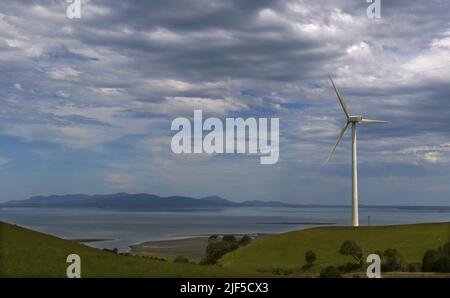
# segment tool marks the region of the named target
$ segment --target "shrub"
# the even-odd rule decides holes
[[[224,235],[222,238],[223,241],[230,242],[237,242],[236,237],[233,235]]]
[[[208,264],[215,264],[221,257],[227,253],[232,251],[238,248],[239,246],[236,242],[232,242],[223,240],[222,241],[212,242],[207,245],[206,252],[206,258],[203,263]]]
[[[272,274],[277,275],[282,275],[287,276],[293,274],[293,270],[280,267],[279,268],[275,268],[272,270]]]
[[[118,249],[116,248],[111,249],[107,248],[103,248],[103,251],[111,252],[112,253],[118,254]]]
[[[257,269],[258,273],[259,272],[265,273],[270,272],[275,275],[280,275],[287,276],[295,274],[301,274],[303,270],[301,269],[303,268],[295,267],[290,267],[276,266],[278,267],[262,268]]]
[[[425,252],[425,253],[422,260],[422,271],[425,272],[432,272],[433,270],[433,264],[438,260],[439,256],[439,254],[437,250],[429,250]]]
[[[430,250],[426,251],[423,257],[422,262],[422,271],[427,272],[450,272],[450,242],[447,242],[442,246],[435,250]]]
[[[154,256],[149,256],[144,254],[142,255],[136,255],[142,258],[158,261],[162,261],[166,262],[167,260],[167,259]]]
[[[315,251],[310,250],[305,253],[305,262],[307,265],[311,265],[316,261],[317,257],[315,253],[313,252]]]
[[[442,255],[446,257],[449,257],[450,259],[450,242],[447,242],[447,243],[443,245],[440,249]]]
[[[382,271],[388,272],[393,271],[398,271],[402,268],[403,262],[404,264],[403,258],[399,252],[395,249],[389,248],[390,249],[386,249],[384,253],[383,252],[384,261],[382,264]]]
[[[239,241],[239,245],[242,246],[244,246],[248,244],[252,241],[252,238],[248,235],[244,235]]]
[[[212,235],[208,238],[208,242],[217,241],[219,239],[218,235]]]
[[[342,277],[341,272],[335,267],[333,266],[329,266],[320,271],[320,278],[340,278]]]
[[[361,266],[362,262],[363,253],[362,249],[356,242],[352,241],[344,241],[341,246],[339,253],[343,255],[347,255],[352,256]]]
[[[420,263],[414,262],[416,263],[408,263],[405,268],[407,272],[420,272],[421,270],[421,263]]]
[[[443,256],[436,260],[432,265],[432,270],[433,272],[450,273],[450,258]]]
[[[358,264],[352,263],[351,262],[341,265],[338,266],[338,270],[342,272],[347,273],[358,270],[362,267]]]
[[[189,259],[185,257],[181,256],[178,256],[174,258],[173,261],[175,263],[189,263]]]

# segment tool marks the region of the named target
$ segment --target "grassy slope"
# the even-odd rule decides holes
[[[224,256],[221,261],[224,267],[171,263],[129,256],[118,255],[81,245],[75,242],[61,239],[8,224],[0,222],[0,277],[65,277],[65,272],[68,265],[65,261],[68,254],[75,253],[81,256],[82,277],[178,277],[261,276],[256,270],[278,267],[299,267],[303,265],[305,251],[312,249],[318,254],[317,268],[331,264],[335,265],[351,261],[350,257],[341,256],[338,252],[341,244],[344,240],[356,240],[369,252],[391,248],[397,248],[408,262],[420,261],[426,249],[436,248],[450,239],[450,223],[445,223],[353,228],[349,227],[321,227],[276,235],[255,241],[247,246]]]
[[[253,269],[266,269],[278,267],[299,267],[303,265],[305,252],[312,249],[317,255],[317,267],[340,264],[352,261],[351,257],[343,256],[338,253],[343,240],[354,240],[361,244],[367,253],[372,253],[378,250],[382,251],[388,248],[397,248],[408,262],[420,262],[425,251],[429,249],[433,249],[450,240],[450,223],[432,223],[430,224],[400,225],[394,226],[364,227],[355,228],[349,227],[321,227],[275,235],[252,243],[248,246],[226,255],[220,261],[226,267]]]
[[[221,268],[217,266],[206,266],[191,264],[183,264],[151,260],[137,257],[118,255],[81,245],[73,241],[65,240],[12,225],[0,222],[0,277],[65,277],[67,265],[66,260],[67,255],[74,253],[81,257],[81,269],[82,277],[195,277],[199,276],[208,277],[231,276],[252,276],[259,275],[241,269],[237,270],[232,268]]]

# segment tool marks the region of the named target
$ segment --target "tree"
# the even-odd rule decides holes
[[[439,257],[439,254],[437,250],[429,250],[425,252],[425,253],[422,260],[422,271],[425,272],[432,272],[433,270],[433,263],[437,261]]]
[[[422,272],[450,272],[450,242],[447,242],[442,246],[435,250],[428,250],[424,255],[422,261]]]
[[[358,264],[362,264],[363,251],[362,249],[356,242],[352,241],[344,241],[340,249],[339,253],[343,255],[348,255],[353,257],[358,263]]]
[[[305,253],[305,261],[307,265],[312,266],[314,262],[315,262],[317,258],[315,253],[313,252],[315,251],[310,250]]]
[[[248,244],[252,241],[252,238],[248,235],[244,235],[239,241],[239,245],[242,246],[244,246]]]
[[[320,278],[340,278],[342,277],[341,272],[335,267],[333,266],[329,266],[320,271]]]
[[[217,236],[219,235],[213,234],[215,235],[211,235],[208,239],[208,242],[217,241],[219,237]]]
[[[230,242],[237,242],[236,237],[233,235],[224,235],[222,238],[223,241]]]
[[[441,253],[445,256],[450,258],[450,242],[445,243],[441,248],[440,247]]]
[[[443,256],[445,257],[441,257],[435,261],[432,265],[432,270],[433,272],[450,273],[450,258]]]
[[[232,251],[238,248],[240,246],[236,243],[238,242],[233,242],[222,240],[220,241],[212,242],[207,245],[206,252],[206,257],[204,263],[209,264],[215,264],[221,257],[227,253]]]
[[[403,264],[404,263],[403,258],[399,252],[395,249],[390,248],[385,250],[383,254],[384,258],[384,262],[382,265],[383,271],[396,271],[400,270]]]

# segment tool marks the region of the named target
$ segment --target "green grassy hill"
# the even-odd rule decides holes
[[[217,266],[205,266],[201,265],[176,263],[154,260],[133,256],[118,255],[114,253],[88,247],[69,240],[65,240],[12,225],[0,222],[0,277],[65,277],[67,268],[66,257],[70,254],[74,253],[79,255],[81,259],[81,271],[82,277],[204,277],[237,276],[253,276],[258,275],[251,271],[229,268],[221,268]]]
[[[316,253],[318,269],[328,265],[337,265],[353,261],[351,257],[339,255],[339,249],[344,240],[353,240],[360,244],[367,253],[373,253],[377,250],[382,251],[388,248],[394,248],[401,252],[406,262],[421,262],[424,252],[429,249],[435,249],[450,240],[450,223],[432,223],[428,224],[421,224],[354,228],[350,227],[321,227],[280,234],[256,241],[247,246],[226,255],[221,260],[221,264],[225,267],[259,270],[281,267],[301,267],[304,263],[305,251],[312,250]]]
[[[425,251],[429,249],[435,249],[450,240],[450,223],[440,223],[357,228],[347,227],[321,227],[275,235],[259,240],[226,255],[219,261],[223,267],[176,263],[154,260],[137,256],[127,256],[88,247],[69,240],[65,240],[12,225],[0,222],[0,277],[65,277],[67,265],[66,260],[67,255],[75,253],[81,257],[81,267],[82,277],[245,277],[270,276],[260,271],[270,271],[274,268],[300,268],[304,263],[305,251],[312,250],[317,254],[316,271],[328,265],[337,265],[352,261],[351,257],[341,256],[338,251],[344,240],[355,240],[369,253],[390,248],[397,248],[408,262],[420,262]]]

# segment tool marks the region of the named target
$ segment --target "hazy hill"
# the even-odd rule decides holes
[[[115,194],[101,195],[89,195],[81,194],[63,195],[35,196],[25,200],[11,201],[0,204],[0,207],[87,207],[104,208],[124,210],[134,210],[175,209],[212,208],[268,206],[296,206],[277,202],[251,201],[239,202],[235,202],[224,199],[218,196],[210,196],[197,199],[191,197],[179,196],[161,197],[156,195],[143,193],[136,194],[120,193]]]
[[[22,200],[11,201],[4,203],[0,203],[0,207],[75,207],[82,208],[86,207],[95,208],[102,208],[118,210],[160,210],[213,209],[239,207],[274,207],[313,208],[327,207],[350,208],[349,206],[339,205],[298,204],[290,204],[277,201],[270,201],[252,200],[241,202],[236,202],[224,199],[218,196],[209,196],[201,198],[196,198],[184,196],[174,196],[162,197],[157,195],[144,193],[132,194],[121,192],[121,193],[98,195],[74,194],[64,195],[34,196],[28,199]],[[417,210],[434,210],[442,212],[450,210],[450,206],[374,206],[360,205],[361,208],[391,208]]]

